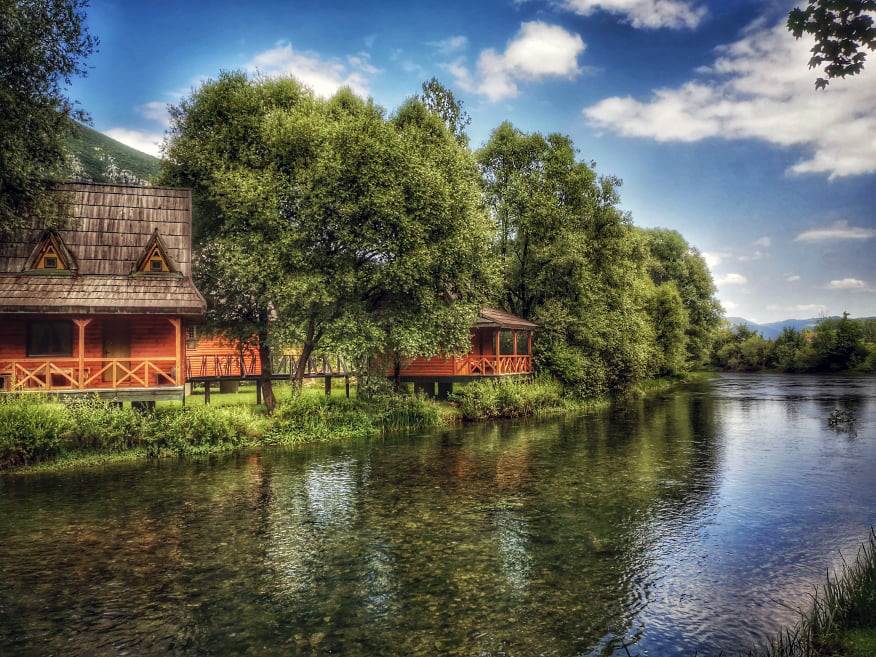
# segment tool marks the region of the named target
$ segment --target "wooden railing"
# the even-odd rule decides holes
[[[254,352],[246,353],[242,356],[236,352],[186,356],[186,379],[190,381],[200,381],[221,378],[237,379],[252,378],[261,375],[260,360]],[[346,362],[340,357],[314,357],[309,359],[305,365],[304,377],[337,376],[348,376],[352,373]],[[273,356],[271,372],[273,378],[293,378],[298,365],[298,357],[293,353]]]
[[[455,358],[456,368],[456,375],[465,376],[491,376],[511,374],[528,374],[532,372],[531,355],[486,355],[482,356],[468,355]]]
[[[69,358],[0,360],[0,378],[4,379],[6,391],[38,391],[119,388],[146,388],[178,384],[177,360],[173,357],[148,358]]]

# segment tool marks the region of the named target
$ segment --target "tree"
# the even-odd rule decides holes
[[[486,202],[498,226],[494,247],[504,267],[503,304],[511,311],[544,325],[534,355],[539,366],[554,374],[574,393],[584,397],[629,389],[645,376],[653,359],[654,339],[647,307],[651,286],[644,269],[646,252],[643,238],[632,228],[630,218],[618,209],[618,179],[598,176],[589,165],[578,161],[570,138],[557,134],[522,133],[507,122],[498,127],[477,155],[483,171]]]
[[[73,103],[64,93],[64,87],[75,76],[86,74],[84,61],[96,48],[98,40],[90,35],[84,22],[87,0],[13,0],[0,3],[0,147],[0,235],[17,227],[31,215],[51,220],[54,215],[48,190],[52,179],[62,172],[67,156],[65,138],[71,128],[71,118],[86,119],[84,113],[75,110]]]
[[[471,118],[463,108],[464,103],[456,98],[452,91],[440,83],[435,77],[422,84],[422,92],[418,98],[430,111],[439,116],[460,144],[468,146],[468,138],[465,130],[471,122]]]
[[[251,326],[259,331],[264,362],[278,343],[300,347],[297,371],[299,384],[308,359],[319,350],[343,351],[367,362],[370,355],[391,353],[394,360],[468,350],[469,328],[494,279],[489,251],[490,223],[480,204],[477,170],[471,157],[438,118],[417,101],[410,101],[388,120],[382,109],[345,89],[324,101],[291,79],[251,79],[242,73],[226,73],[203,86],[173,111],[164,180],[192,186],[198,209],[198,244],[205,254],[217,253],[216,263],[225,262],[234,278],[235,295],[217,295],[207,286],[220,328],[237,336]],[[244,307],[229,314],[226,298],[240,299]]]
[[[674,283],[683,303],[688,319],[685,335],[687,354],[687,367],[701,367],[709,357],[713,338],[720,322],[721,308],[716,296],[716,289],[705,261],[698,251],[690,246],[678,231],[663,229],[648,229],[644,231],[649,250],[648,271],[653,282],[658,286],[670,282]]]
[[[813,54],[809,62],[810,69],[824,66],[825,78],[819,76],[815,83],[816,90],[828,87],[829,79],[859,74],[863,69],[868,54],[863,49],[876,50],[876,29],[873,18],[876,8],[876,0],[809,0],[804,8],[795,8],[790,11],[787,23],[788,28],[797,39],[801,38],[804,32],[815,36],[815,44],[811,50]]]
[[[657,286],[651,299],[650,310],[654,326],[656,347],[654,369],[657,374],[675,376],[684,372],[687,366],[686,349],[686,334],[689,325],[687,312],[681,297],[674,282],[668,281]]]

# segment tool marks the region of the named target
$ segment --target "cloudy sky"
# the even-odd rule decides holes
[[[94,0],[88,21],[102,43],[88,77],[73,83],[72,94],[92,116],[96,128],[128,144],[155,154],[166,123],[166,107],[221,69],[245,69],[271,75],[293,74],[323,96],[345,85],[392,110],[432,75],[449,85],[464,101],[472,117],[471,142],[477,147],[504,118],[525,130],[558,131],[572,136],[584,160],[595,161],[599,171],[623,178],[623,203],[639,225],[679,229],[707,257],[728,314],[760,321],[850,312],[855,316],[876,315],[876,55],[861,77],[832,82],[826,92],[815,92],[805,41],[795,42],[783,26],[790,2],[762,0],[705,1],[701,0],[447,0],[433,5],[404,1],[150,2]]]

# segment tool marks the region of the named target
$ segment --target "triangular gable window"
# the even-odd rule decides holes
[[[25,266],[25,270],[32,271],[37,271],[49,273],[54,272],[63,272],[68,273],[78,268],[75,261],[58,234],[54,231],[46,231],[39,240]]]
[[[163,242],[156,229],[146,246],[143,253],[137,262],[134,270],[139,273],[156,274],[170,273],[178,271],[176,265],[168,255],[167,250]]]

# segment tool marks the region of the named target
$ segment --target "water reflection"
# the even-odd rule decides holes
[[[361,444],[253,454],[202,463],[168,463],[35,477],[6,477],[0,483],[0,653],[87,655],[252,655],[340,653],[346,655],[623,655],[622,641],[652,655],[690,654],[697,648],[732,649],[761,640],[794,615],[781,605],[797,605],[842,548],[850,550],[876,520],[874,509],[874,387],[872,379],[730,376],[610,412],[575,419],[485,425]],[[854,441],[827,430],[826,415],[837,406],[855,409],[859,435]]]

